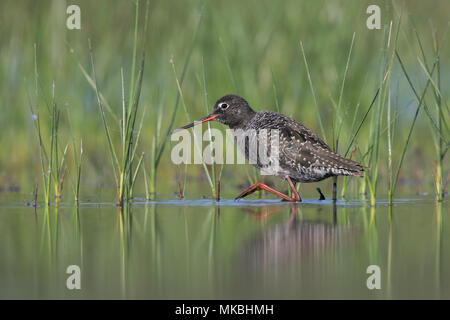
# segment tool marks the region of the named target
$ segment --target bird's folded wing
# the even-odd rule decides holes
[[[280,147],[281,155],[284,155],[289,162],[294,163],[303,167],[308,167],[325,169],[329,169],[333,171],[340,170],[345,170],[355,172],[363,171],[363,167],[359,163],[345,158],[329,150],[307,142],[302,145],[298,145],[294,144],[286,145]]]

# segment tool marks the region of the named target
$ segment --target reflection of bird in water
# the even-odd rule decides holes
[[[279,212],[283,210],[283,208],[279,207],[272,208],[268,207],[264,208],[259,208],[255,210],[256,209],[250,208],[243,208],[242,210],[246,213],[250,215],[254,218],[258,220],[264,220],[269,216],[275,213]]]
[[[358,231],[357,227],[338,225],[334,223],[298,220],[296,216],[298,208],[292,206],[290,216],[287,222],[280,223],[263,231],[264,232],[248,242],[237,255],[241,264],[243,261],[245,266],[253,271],[263,271],[266,269],[289,262],[293,262],[306,257],[318,257],[328,251],[332,252],[344,243],[357,235]]]

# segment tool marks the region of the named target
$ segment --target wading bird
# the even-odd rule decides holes
[[[270,111],[254,111],[245,99],[236,95],[229,94],[222,97],[216,102],[212,113],[200,120],[182,127],[178,130],[191,128],[195,125],[214,120],[228,126],[232,131],[236,142],[252,136],[262,140],[259,134],[264,128],[267,135],[264,140],[269,146],[274,138],[273,131],[277,132],[277,138],[278,148],[266,156],[270,161],[260,161],[260,153],[256,157],[255,166],[271,175],[287,180],[292,191],[291,197],[276,190],[261,182],[255,183],[238,195],[236,200],[249,195],[258,190],[265,190],[274,194],[287,201],[297,202],[302,200],[295,187],[297,183],[304,183],[317,182],[332,176],[363,176],[364,167],[357,162],[347,159],[332,151],[328,145],[309,129],[295,120],[282,114]],[[238,148],[244,155],[247,160],[252,156],[250,148],[248,143],[238,144]]]

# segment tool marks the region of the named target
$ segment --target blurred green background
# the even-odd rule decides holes
[[[182,89],[191,120],[205,115],[205,101],[202,77],[202,60],[205,69],[209,109],[223,94],[236,93],[245,97],[256,110],[275,110],[278,100],[281,112],[293,117],[321,135],[317,116],[299,43],[303,43],[319,108],[323,121],[327,143],[332,142],[333,105],[338,101],[353,34],[355,38],[341,103],[348,112],[342,132],[343,141],[348,141],[351,132],[346,131],[356,107],[360,103],[360,118],[369,105],[376,91],[380,76],[380,62],[389,23],[403,12],[397,48],[419,93],[427,80],[416,58],[421,55],[414,33],[416,27],[427,55],[433,55],[433,30],[436,29],[440,43],[442,95],[447,98],[449,91],[449,66],[448,25],[449,1],[376,1],[381,9],[382,30],[368,30],[366,26],[366,9],[373,1],[167,1],[151,0],[149,10],[148,34],[139,33],[138,58],[146,37],[146,64],[143,82],[141,106],[147,110],[138,151],[146,152],[147,165],[154,132],[153,124],[159,108],[162,112],[162,133],[166,132],[177,96],[176,82],[169,59],[173,58],[177,72],[180,77],[201,14],[200,24]],[[50,122],[45,102],[51,98],[52,84],[54,80],[56,101],[62,110],[70,112],[75,140],[83,142],[84,155],[81,194],[87,197],[94,194],[113,200],[116,194],[106,140],[97,106],[95,93],[80,70],[79,63],[90,73],[88,38],[92,41],[99,87],[119,118],[121,114],[121,84],[120,69],[124,69],[126,89],[130,78],[135,16],[135,1],[11,1],[2,0],[0,6],[0,186],[3,190],[16,185],[30,194],[41,179],[38,142],[29,105],[39,108],[44,134]],[[401,187],[409,194],[433,191],[433,167],[435,156],[429,122],[422,112],[419,116],[400,176]],[[392,97],[402,111],[400,115],[393,148],[394,160],[398,161],[417,102],[399,66],[394,64],[391,81]],[[165,151],[157,175],[157,190],[168,198],[176,188],[177,167],[170,161],[170,143]],[[222,180],[223,197],[233,197],[238,190],[233,188],[248,182],[242,165],[225,165]],[[189,165],[186,197],[210,196],[202,167],[198,165]],[[81,7],[81,30],[67,30],[66,25],[66,7],[75,3]],[[386,138],[384,132],[381,137],[379,193],[383,194],[386,184]],[[60,126],[60,142],[63,147],[71,138],[67,114],[63,111]],[[366,145],[369,135],[369,125],[364,125],[356,141],[357,147]],[[34,51],[35,43],[41,96],[36,97]],[[187,123],[186,115],[180,106],[175,123],[175,128]],[[144,179],[139,176],[136,194],[144,195]],[[73,172],[72,151],[68,148],[68,175]],[[332,182],[321,182],[322,189],[329,194]],[[141,1],[140,30],[145,12],[145,1]],[[315,186],[305,186],[304,193],[313,194]],[[119,128],[114,126],[113,139],[119,140]],[[70,192],[71,184],[66,182],[65,191]],[[347,145],[343,143],[339,152],[345,151]]]

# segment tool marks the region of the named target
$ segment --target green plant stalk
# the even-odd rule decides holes
[[[322,137],[325,142],[327,141],[322,119],[318,105],[315,93],[314,87],[312,82],[308,64],[304,50],[303,45],[301,40],[300,42],[300,46],[304,61],[307,74],[308,80],[312,94],[313,99],[316,110],[316,113],[318,117],[319,126],[322,134]]]
[[[51,196],[51,185],[50,181],[52,178],[52,172],[51,168],[52,160],[51,161],[50,159],[49,164],[47,171],[47,185],[46,198],[45,202],[47,206],[49,206],[51,202],[50,200]],[[51,156],[52,158],[52,153]]]
[[[48,203],[47,199],[49,199],[49,195],[47,195],[49,180],[45,172],[45,159],[47,156],[43,142],[41,131],[40,119],[40,115],[38,109],[38,99],[39,95],[38,86],[38,81],[39,75],[37,65],[37,47],[35,42],[34,44],[34,71],[35,85],[36,107],[36,112],[33,112],[33,108],[32,106],[30,97],[28,96],[30,108],[32,116],[36,114],[36,119],[34,120],[34,124],[38,135],[39,143],[40,160],[41,168],[41,173],[43,181],[44,199],[46,203]]]
[[[387,169],[388,173],[388,202],[391,206],[392,204],[393,197],[392,182],[392,149],[391,128],[391,94],[390,89],[389,87],[388,98],[387,120],[387,131],[388,153]]]
[[[119,199],[118,204],[123,205],[124,198],[129,199],[132,197],[133,181],[133,170],[132,166],[138,142],[138,137],[135,142],[133,134],[139,105],[139,101],[141,90],[145,52],[143,54],[140,71],[138,77],[138,87],[135,93],[134,91],[134,87],[136,63],[136,54],[138,37],[139,1],[137,1],[136,4],[133,52],[131,71],[130,90],[128,106],[128,109],[125,109],[124,102],[125,98],[123,94],[124,90],[123,75],[122,71],[122,88],[123,119],[122,142],[122,165],[119,176]],[[147,4],[147,8],[144,31],[144,34],[146,34],[148,6],[148,1]],[[135,149],[130,149],[134,143]]]
[[[406,152],[412,133],[419,113],[421,107],[429,84],[429,80],[426,85],[422,95],[420,99],[412,122],[410,128],[407,139],[404,146],[401,156],[401,157],[394,180],[392,190],[393,188],[394,192],[397,185],[400,169],[401,169]]]
[[[155,165],[155,172],[159,165],[161,158],[172,132],[173,127],[178,109],[180,100],[179,89],[177,95],[177,96],[174,108],[171,115],[170,122],[163,140],[159,148],[157,149],[154,167]],[[181,88],[188,68],[193,49],[197,39],[198,31],[200,27],[202,19],[204,9],[205,5],[202,5],[199,17],[196,28],[194,33],[192,42],[190,47],[184,64],[179,83]]]
[[[100,92],[99,91],[95,71],[95,67],[92,47],[89,39],[89,46],[93,76],[97,100],[108,143],[112,165],[115,176],[118,193],[117,206],[123,206],[125,197],[129,199],[133,189],[134,181],[133,167],[132,165],[136,152],[137,144],[142,127],[142,123],[138,133],[138,137],[134,140],[134,129],[136,124],[136,120],[139,107],[139,102],[142,86],[142,82],[145,58],[145,50],[143,51],[140,69],[137,79],[137,85],[134,89],[134,79],[131,91],[133,94],[130,98],[128,108],[125,107],[123,72],[121,70],[122,82],[122,115],[123,115],[121,131],[122,153],[121,165],[119,162],[111,137],[108,123],[106,119]],[[135,39],[133,52],[135,52],[137,45],[137,24],[135,27]],[[148,14],[148,0],[145,22],[144,35],[146,33]],[[136,15],[136,19],[138,19],[139,10],[137,6]],[[142,158],[140,159],[137,170],[134,173],[137,174]]]
[[[358,102],[355,109],[351,126],[350,127],[352,132],[354,130],[356,123],[356,119],[359,111],[360,105],[360,103]],[[341,193],[341,197],[343,198],[345,197],[348,184],[349,181],[348,177],[344,177],[343,180]]]
[[[47,196],[46,203],[48,207],[50,204],[50,185],[51,185],[50,181],[52,180],[53,176],[53,164],[54,154],[55,132],[55,105],[53,100],[53,106],[51,116],[51,125],[50,146],[50,157],[48,163],[48,175]],[[53,94],[52,95],[54,100],[54,82],[53,84],[53,91],[52,89]]]
[[[59,146],[58,140],[59,118],[59,110],[56,103],[55,98],[55,84],[53,81],[52,89],[53,87],[52,94],[52,103],[53,107],[52,122],[52,133],[54,136],[54,144],[51,145],[54,147],[53,154],[55,158],[53,162],[54,168],[52,166],[52,170],[54,170],[53,181],[55,192],[56,201],[59,202],[61,198],[59,191],[60,170],[58,166],[59,160],[58,146]]]
[[[137,177],[139,171],[143,161],[145,152],[142,152],[141,156],[138,161],[136,168],[132,177],[131,184],[129,191],[129,198],[132,199],[133,197],[133,193],[134,187]]]
[[[134,147],[132,151],[131,159],[135,159],[136,158],[137,146],[138,148],[140,138],[146,113],[147,108],[144,106],[143,112],[142,112],[140,124],[136,136],[134,143],[133,141]],[[130,174],[130,184],[131,188],[129,188],[129,193],[127,198],[132,200],[133,196],[133,191],[135,183],[135,178],[132,178]],[[139,168],[140,164],[138,164]]]
[[[299,42],[306,70],[308,79],[314,103],[316,109],[316,113],[318,118],[319,125],[322,135],[323,140],[326,142],[327,140],[327,136],[326,136],[324,128],[320,111],[317,101],[314,88],[311,77],[311,75],[308,64],[307,60],[302,41]],[[333,200],[336,200],[337,196],[336,197],[337,189],[337,177],[333,177]],[[353,37],[352,41],[352,45],[351,48],[353,45]],[[343,90],[343,84],[341,89]],[[334,141],[333,139],[333,143],[334,145]],[[334,129],[333,132],[334,134]]]
[[[150,192],[147,176],[148,176],[145,163],[145,160],[143,164],[144,176],[144,180],[146,195],[146,200],[150,200]]]
[[[135,159],[136,154],[142,130],[146,112],[146,107],[144,107],[143,112],[141,116],[141,119],[138,131],[137,132],[135,140],[133,143],[134,145],[134,150],[133,148],[131,159]],[[133,197],[133,191],[135,183],[136,177],[136,176],[131,177],[133,176],[130,175],[130,188],[128,188],[129,195],[128,193],[127,199],[132,199]],[[135,173],[137,175],[140,165],[140,161],[142,161],[142,159],[139,159],[137,167]],[[144,154],[143,152],[142,154],[142,158],[143,158]],[[132,171],[130,166],[130,172]]]
[[[94,60],[93,52],[91,44],[90,39],[88,39],[90,53],[90,57],[93,76],[94,85],[95,93],[96,91],[97,103],[99,108],[102,121],[107,139],[109,149],[110,153],[111,161],[114,171],[117,172],[119,167],[119,163],[113,144],[110,133],[109,126],[106,120],[106,116],[104,111],[102,99],[100,98],[100,94],[97,83]],[[114,175],[116,179],[116,185],[118,182],[116,175]]]
[[[124,203],[124,199],[130,199],[132,195],[135,180],[143,159],[143,156],[139,159],[137,167],[133,172],[133,165],[139,140],[140,133],[142,129],[143,118],[136,139],[134,135],[136,124],[136,120],[139,108],[139,102],[141,93],[145,59],[145,42],[136,86],[134,85],[135,77],[134,78],[137,43],[137,36],[139,9],[139,5],[137,2],[136,10],[133,51],[132,76],[128,107],[125,106],[124,82],[123,77],[123,70],[121,70],[122,90],[122,114],[123,118],[121,124],[121,146],[122,156],[120,165],[111,137],[110,131],[103,106],[103,100],[97,85],[97,78],[95,72],[94,56],[90,40],[89,41],[89,49],[91,58],[92,74],[92,78],[97,98],[97,102],[105,131],[107,140],[117,188],[117,206],[122,207]],[[148,19],[148,11],[149,3],[147,0],[147,8],[145,18],[144,35],[146,34]],[[90,77],[86,77],[89,81]]]
[[[157,112],[157,116],[155,117],[154,126],[154,135],[152,140],[151,161],[151,168],[150,172],[151,176],[150,189],[150,194],[156,194],[157,169],[156,159],[157,147],[158,142],[160,137],[161,126],[162,120],[162,103],[161,94],[158,94]]]
[[[45,199],[45,204],[50,205],[51,193],[51,183],[53,185],[56,202],[59,202],[61,199],[66,169],[66,164],[65,166],[68,146],[67,144],[64,150],[61,159],[59,159],[59,141],[58,143],[59,129],[60,113],[55,100],[55,82],[52,83],[52,107],[47,109],[50,111],[50,157],[47,156],[42,139],[39,114],[37,124],[35,123],[39,138],[39,142],[41,153],[41,168],[44,175],[45,175],[44,164],[44,157],[47,161],[47,177],[44,181]],[[35,65],[35,78],[38,78],[37,68]],[[36,86],[36,92],[39,93],[38,89]],[[33,113],[32,107],[31,109]]]
[[[371,205],[374,206],[376,202],[376,194],[378,178],[378,172],[379,152],[381,129],[381,125],[383,110],[386,103],[386,99],[390,83],[390,79],[396,48],[400,26],[401,16],[399,23],[398,21],[397,29],[393,46],[389,60],[386,61],[386,68],[382,68],[386,73],[381,83],[384,84],[381,86],[382,92],[382,97],[379,101],[378,106],[378,112],[377,116],[373,117],[371,134],[373,141],[373,146],[374,148],[371,153],[371,157],[372,171],[370,176],[368,179],[369,182],[370,198]],[[391,43],[390,45],[392,30],[392,20],[389,29],[387,44],[386,49],[389,50]]]
[[[368,187],[369,187],[370,201],[371,206],[374,206],[376,201],[376,186],[377,174],[378,152],[379,138],[380,134],[379,130],[379,126],[381,111],[381,107],[384,102],[384,97],[385,87],[382,81],[380,85],[382,96],[378,101],[377,108],[377,113],[373,114],[371,119],[370,126],[370,143],[369,147],[368,154],[369,167],[371,167],[371,173],[365,175],[365,180]]]
[[[443,159],[445,155],[442,151],[443,149],[442,127],[443,123],[442,108],[442,102],[441,95],[435,94],[436,102],[438,109],[438,132],[442,134],[439,135],[439,140],[437,144],[437,160],[436,164],[435,185],[436,190],[435,193],[435,201],[442,201],[444,196],[443,185]],[[437,70],[437,87],[434,92],[441,92],[441,82],[440,61],[439,50],[437,38],[436,33],[434,33],[434,50],[436,58]]]
[[[170,60],[170,61],[176,82],[181,102],[187,118],[188,122],[191,122],[190,116],[186,106],[183,94],[179,80],[176,71],[173,59]],[[205,162],[202,156],[202,165],[204,169],[206,175],[212,191],[214,197],[214,193],[215,187],[213,184],[212,180]],[[185,188],[187,168],[186,163],[185,165],[185,172],[184,179],[183,192],[182,192],[184,195],[184,188]],[[201,150],[199,150],[197,144],[195,143],[193,144],[197,147],[196,151],[200,153],[201,157]],[[193,131],[194,137],[194,139],[197,139],[195,132],[196,131]]]
[[[102,101],[98,87],[96,78],[95,69],[94,59],[90,39],[88,39],[91,60],[91,64],[94,82],[94,86],[96,94],[97,100],[97,104],[99,108],[100,113],[106,136],[112,165],[117,188],[119,189],[119,181],[118,177],[119,169],[119,164],[118,160],[113,144],[111,137],[108,123],[107,123]],[[117,199],[118,204],[122,205],[120,199]],[[118,197],[120,197],[120,192],[118,192]]]
[[[147,108],[145,105],[142,113],[138,131],[137,130],[136,137],[134,143],[134,147],[132,153],[132,159],[134,159],[135,158],[141,135],[141,134],[143,127],[144,122],[147,109]]]
[[[382,91],[383,94],[382,99],[379,100],[378,109],[378,113],[375,117],[374,132],[375,138],[374,145],[374,149],[372,155],[372,174],[370,177],[370,184],[369,186],[371,198],[370,196],[371,205],[374,206],[376,202],[376,194],[378,178],[378,172],[379,154],[381,131],[381,119],[386,101],[388,90],[390,83],[390,69],[385,84],[385,85]],[[392,65],[392,61],[389,68],[389,70]]]
[[[220,197],[219,190],[217,182],[216,169],[215,158],[212,146],[213,141],[212,140],[211,125],[208,121],[207,125],[208,127],[209,138],[211,146],[210,151],[211,163],[212,161],[211,168],[212,184],[211,188],[212,194],[213,199],[219,200]],[[204,60],[202,56],[202,76],[204,92],[204,96],[205,108],[206,114],[209,114],[208,105],[209,107],[208,98],[208,94],[206,80],[206,73],[205,69]],[[223,160],[222,162],[222,168],[223,166]]]
[[[61,161],[59,167],[57,168],[58,172],[58,179],[59,180],[55,181],[55,186],[57,186],[57,193],[56,193],[58,201],[60,201],[62,196],[63,187],[65,178],[65,175],[67,168],[65,164],[67,153],[67,149],[68,151],[69,144],[66,144],[66,146],[63,152]]]
[[[62,154],[61,159],[59,157],[59,136],[60,112],[55,99],[55,85],[53,81],[52,90],[52,104],[51,127],[52,140],[51,147],[51,156],[55,158],[52,161],[52,166],[51,166],[53,181],[54,191],[56,202],[60,202],[62,196],[62,192],[64,181],[66,168],[65,164],[67,153],[68,147],[68,143],[66,146]]]
[[[132,107],[132,98],[134,95],[134,91],[135,71],[136,67],[137,45],[138,31],[139,9],[139,0],[136,0],[135,4],[136,4],[135,20],[134,33],[133,55],[132,57],[131,74],[130,84],[129,99],[130,97],[128,108],[130,111]]]
[[[389,92],[389,105],[388,103],[389,110],[387,122],[388,122],[387,130],[388,140],[388,198],[388,202],[391,207],[392,205],[395,192],[395,189],[393,189],[393,185],[394,181],[393,180],[394,176],[393,163],[393,154],[392,152],[396,130],[396,126],[399,114],[398,110],[398,100],[399,96],[398,95],[399,89],[397,85],[397,95],[395,111],[394,116],[394,120],[391,120],[392,113],[391,110],[392,109],[391,104],[391,92]]]
[[[152,143],[151,163],[151,173],[150,171],[151,177],[150,192],[151,194],[155,194],[156,190],[156,140],[154,136]]]
[[[355,132],[352,136],[348,145],[346,152],[344,153],[344,157],[348,157],[347,156],[353,144],[361,129],[372,109],[372,108],[376,101],[380,91],[381,90],[381,86],[379,86],[372,100],[361,121],[358,126],[357,130]]]
[[[82,139],[80,142],[80,153],[78,156],[77,148],[74,135],[73,130],[70,114],[69,110],[67,110],[67,116],[69,124],[71,134],[72,142],[73,155],[74,167],[76,171],[75,178],[75,182],[72,181],[75,202],[78,203],[79,201],[80,184],[81,180],[81,165],[83,152]]]
[[[183,181],[182,194],[182,198],[184,198],[185,194],[186,183],[187,179],[187,164],[184,164],[184,170]]]
[[[99,94],[99,99],[101,100],[102,104],[102,108],[104,106],[116,123],[120,128],[120,122],[119,120],[113,111],[112,108],[104,96],[100,91]],[[94,90],[95,92],[97,87],[96,80],[91,77],[82,65],[78,61],[78,66],[81,71],[83,75]],[[90,39],[88,39],[88,40],[90,44]]]
[[[359,124],[355,132],[352,136],[348,144],[348,145],[347,149],[344,155],[346,158],[354,142],[360,131],[375,103],[381,89],[382,83],[381,83],[376,92],[369,106]],[[366,193],[367,181],[368,181],[365,177],[360,184],[360,194],[365,195]],[[367,177],[367,174],[364,176]],[[355,113],[355,117],[356,119],[356,115]],[[362,162],[363,158],[361,158]],[[351,126],[354,127],[354,125]],[[370,146],[369,149],[370,151]]]
[[[83,144],[81,139],[80,146],[80,159],[77,168],[77,173],[76,188],[75,199],[78,204],[80,197],[80,188],[81,180],[82,164],[83,148]]]
[[[352,51],[353,49],[355,37],[355,33],[353,33],[353,35],[348,55],[345,69],[341,86],[338,103],[336,110],[336,115],[334,118],[335,122],[339,117],[340,120],[339,127],[337,123],[332,127],[336,128],[338,128],[336,133],[334,134],[334,138],[335,152],[338,152],[338,147],[341,130],[343,126],[343,116],[341,113],[341,106],[344,89],[345,85],[346,77],[348,72],[351,56]]]
[[[378,162],[379,158],[378,156],[380,136],[380,117],[382,113],[382,106],[384,103],[384,96],[383,99],[379,101],[378,106],[378,113],[373,117],[372,124],[373,124],[372,131],[373,147],[371,155],[371,159],[372,169],[370,177],[368,177],[370,196],[370,202],[373,207],[376,202],[376,192],[378,173]]]
[[[50,181],[49,182],[50,177],[45,172],[44,157],[45,151],[42,139],[40,126],[39,113],[38,115],[38,133],[39,137],[40,149],[41,167],[44,185],[44,193],[45,203],[48,205],[50,201],[49,187]]]
[[[46,202],[47,200],[47,188],[48,180],[47,176],[45,172],[45,159],[46,155],[45,148],[43,144],[41,132],[40,119],[39,113],[38,111],[34,112],[30,101],[30,107],[31,113],[32,115],[36,115],[36,119],[34,119],[34,125],[38,136],[39,146],[40,161],[41,169],[41,173],[43,181],[44,199]]]
[[[414,93],[419,100],[419,102],[415,112],[414,117],[409,130],[408,136],[403,149],[397,170],[393,183],[393,190],[395,191],[396,186],[398,181],[399,173],[402,166],[406,151],[413,131],[414,126],[416,121],[421,107],[424,101],[425,95],[429,85],[431,82],[429,78],[427,82],[422,94],[420,98],[412,83],[401,59],[397,51],[395,52],[396,56],[405,75]],[[433,66],[432,73],[434,71],[436,64]]]
[[[335,114],[333,124],[333,151],[337,153],[338,152],[339,142],[340,133],[344,123],[343,118],[341,107],[342,100],[345,84],[347,74],[348,70],[355,38],[355,31],[353,34],[351,43],[348,55],[345,69],[342,81],[339,97],[338,104],[335,110]],[[332,200],[335,201],[337,200],[337,183],[338,177],[334,175],[333,179]],[[337,122],[339,118],[339,125]],[[303,46],[302,49],[303,51]]]
[[[376,194],[378,178],[379,149],[380,145],[381,129],[382,116],[386,102],[389,90],[390,84],[390,78],[393,59],[392,55],[387,72],[387,76],[382,92],[383,93],[382,97],[379,101],[378,108],[378,113],[375,119],[375,131],[374,154],[372,154],[372,174],[370,178],[371,182],[370,187],[370,195],[371,205],[375,207],[376,199]]]
[[[127,114],[126,122],[124,119],[125,133],[125,144],[123,150],[122,160],[122,164],[119,172],[119,194],[118,205],[122,207],[124,198],[129,198],[131,185],[131,178],[133,173],[132,169],[133,157],[132,147],[135,142],[133,133],[134,131],[136,120],[139,105],[139,101],[141,90],[143,73],[144,63],[144,54],[143,56],[141,66],[138,77],[138,87],[135,93],[133,100],[132,107]],[[128,194],[125,193],[128,189]]]
[[[435,165],[435,199],[438,201],[442,201],[444,195],[443,192],[443,160],[448,149],[448,142],[444,141],[444,127],[448,134],[448,127],[445,116],[443,115],[443,111],[441,91],[440,60],[439,49],[436,30],[433,34],[433,46],[435,58],[435,64],[437,67],[436,84],[428,67],[424,50],[417,30],[415,30],[416,37],[421,51],[424,63],[418,59],[419,63],[428,79],[431,81],[434,89],[433,91],[438,115],[437,125],[425,103],[424,107],[432,128],[432,132],[435,144],[436,154],[437,159]],[[412,85],[408,78],[409,85],[412,86]],[[444,145],[446,146],[444,150]]]

